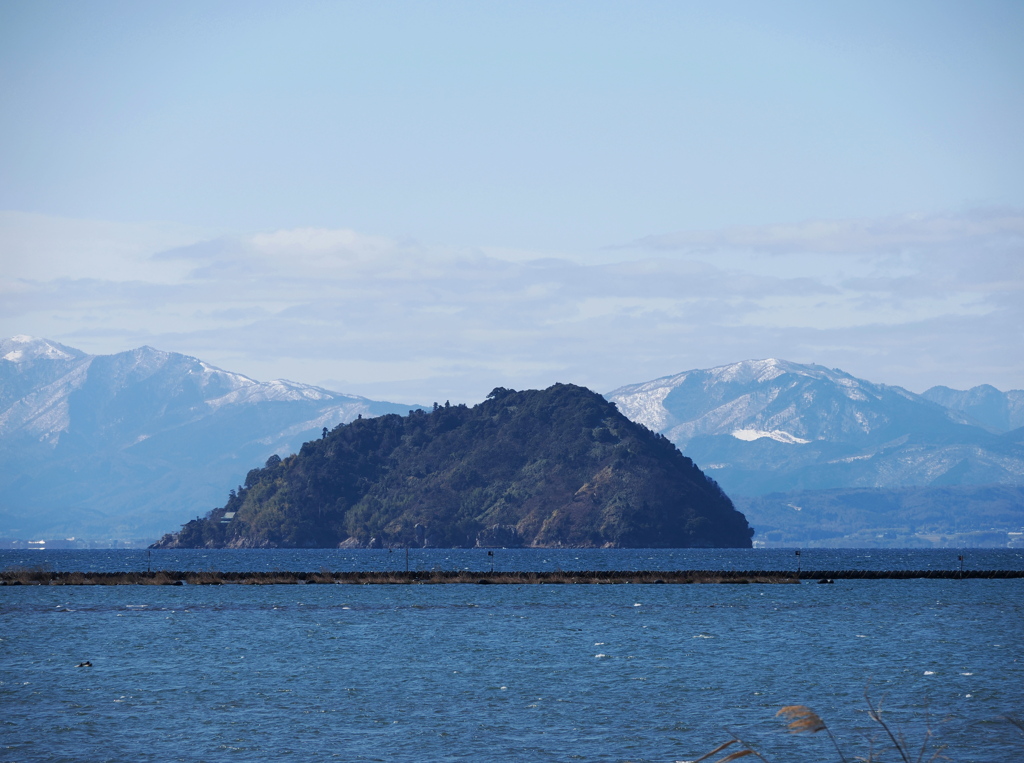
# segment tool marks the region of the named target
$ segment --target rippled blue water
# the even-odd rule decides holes
[[[860,580],[801,585],[411,586],[231,586],[7,587],[0,590],[0,755],[2,761],[318,761],[670,761],[694,759],[735,732],[752,741],[773,761],[835,761],[825,737],[788,735],[773,714],[784,704],[807,703],[828,721],[850,754],[867,754],[866,736],[882,737],[865,714],[865,684],[911,741],[919,742],[928,727],[956,761],[1019,761],[1024,737],[1000,716],[1024,714],[1024,580]],[[251,553],[237,569],[257,569],[256,560],[271,558],[269,569],[320,569],[317,552]],[[568,568],[624,568],[622,555],[600,566],[586,552],[544,553],[550,564]],[[480,570],[489,557],[466,557],[434,551]],[[652,566],[710,567],[710,562]],[[193,568],[212,566],[195,555]],[[73,667],[89,659],[93,668]]]

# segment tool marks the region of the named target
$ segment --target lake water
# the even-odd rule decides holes
[[[1024,717],[1024,579],[1007,580],[852,580],[829,585],[377,586],[25,586],[0,588],[0,761],[319,761],[689,761],[737,733],[773,761],[830,761],[838,758],[824,735],[788,735],[774,713],[784,704],[808,704],[828,722],[849,757],[867,753],[870,736],[882,743],[882,731],[866,717],[865,686],[912,743],[919,744],[928,728],[956,762],[1024,760],[1024,736],[1002,716]],[[46,566],[59,569],[245,569],[405,569],[405,551],[254,551],[248,552],[4,551],[0,566]],[[793,551],[510,551],[411,551],[413,569],[585,569],[792,569]],[[805,550],[800,563],[807,568],[956,568],[956,551]],[[1021,551],[968,550],[964,566],[1022,569]]]

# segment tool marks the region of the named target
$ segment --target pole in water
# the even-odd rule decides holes
[[[797,576],[800,577],[801,567],[801,551],[796,549],[795,554],[797,558]]]
[[[490,558],[491,564],[490,572],[493,573],[494,569],[494,554],[493,550],[489,550],[487,553]]]
[[[958,557],[959,561],[959,570],[960,576],[962,579],[963,567],[964,555],[959,553]]]
[[[151,573],[151,550],[147,550],[147,572]]]

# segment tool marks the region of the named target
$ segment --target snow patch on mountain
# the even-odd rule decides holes
[[[771,381],[790,371],[792,364],[773,358],[768,359],[745,361],[718,367],[710,369],[709,373],[719,382],[746,384],[756,383],[761,384]]]
[[[261,383],[251,378],[239,373],[227,371],[197,359],[193,359],[197,364],[205,380],[211,380],[215,379],[225,384],[232,389],[239,389],[247,387],[259,386]],[[196,373],[191,368],[189,374]]]
[[[736,397],[691,420],[672,427],[668,430],[669,437],[675,441],[685,441],[702,434],[730,434],[735,430],[756,429],[767,431],[778,428],[760,414],[778,397],[779,391],[775,389],[763,389]],[[788,425],[795,423],[791,420],[782,420],[779,424]]]
[[[283,380],[277,380],[269,382],[256,382],[237,388],[225,395],[206,401],[206,405],[213,411],[228,405],[252,404],[272,401],[276,402],[305,400],[320,401],[329,401],[340,396],[320,388]]]
[[[837,377],[834,381],[850,400],[867,402],[870,399],[856,379],[845,377]]]
[[[831,464],[852,463],[856,461],[871,459],[875,454],[871,454],[856,455],[844,458],[829,460],[827,463]]]
[[[807,376],[811,368],[775,358],[760,360],[749,360],[704,370],[693,370],[643,383],[622,387],[606,395],[630,418],[656,431],[670,432],[673,440],[685,439],[699,434],[722,433],[743,427],[744,420],[756,415],[772,403],[782,391],[771,383],[785,374]],[[691,417],[682,419],[674,409],[668,396],[680,388],[690,389],[705,398],[704,410]],[[741,392],[730,400],[714,394],[717,389],[741,389],[745,387],[753,388],[746,392]],[[720,402],[718,406],[707,406],[713,400]]]
[[[90,363],[88,361],[74,367],[71,371],[56,381],[44,386],[15,402],[6,410],[0,412],[0,436],[7,437],[16,432],[24,432],[37,441],[55,446],[59,439],[60,434],[70,427],[70,410],[69,403],[71,393],[82,386],[87,377]]]
[[[651,389],[641,389],[636,393],[615,398],[616,405],[623,414],[632,420],[642,424],[654,431],[658,431],[664,427],[668,420],[669,415],[663,404],[665,398],[672,390],[673,386],[664,386]]]
[[[26,335],[17,335],[7,339],[0,339],[0,358],[16,364],[25,364],[31,361],[40,359],[62,361],[72,361],[86,357],[85,353],[54,342]]]
[[[787,432],[779,430],[774,430],[768,431],[753,429],[740,429],[730,432],[732,436],[737,439],[750,442],[758,439],[767,438],[783,443],[790,444],[808,444],[810,440],[797,437]]]

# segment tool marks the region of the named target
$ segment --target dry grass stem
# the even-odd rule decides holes
[[[715,763],[725,763],[752,755],[767,763],[769,762],[738,737],[734,737],[700,757],[689,763],[699,763],[708,759],[734,744],[742,744],[744,749],[736,750],[717,760]]]
[[[782,708],[776,715],[792,719],[787,726],[791,733],[816,733],[823,730],[828,735],[841,759],[845,763],[846,759],[835,737],[822,719],[811,709],[802,705],[790,705]]]

